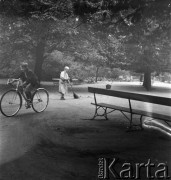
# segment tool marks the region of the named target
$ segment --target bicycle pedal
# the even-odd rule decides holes
[[[26,110],[27,109],[31,108],[31,106],[26,106]]]

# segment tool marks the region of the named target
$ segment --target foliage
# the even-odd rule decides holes
[[[86,66],[91,69],[96,69],[96,74],[100,73],[101,67],[107,67],[118,68],[140,72],[150,75],[154,71],[159,72],[169,71],[171,67],[170,52],[171,45],[170,40],[170,27],[171,29],[170,13],[171,5],[169,0],[103,0],[37,0],[24,1],[18,0],[0,0],[0,41],[1,45],[0,58],[0,68],[5,76],[5,71],[13,71],[18,65],[20,61],[27,60],[35,70],[40,79],[41,77],[41,69],[43,69],[43,75],[47,74],[51,77],[55,75],[62,69],[65,64],[70,66],[74,69],[73,74],[80,68],[79,77],[87,75],[80,75],[87,71],[82,69]]]
[[[161,75],[161,79],[163,82],[167,82],[171,83],[171,74],[169,73],[162,73]]]

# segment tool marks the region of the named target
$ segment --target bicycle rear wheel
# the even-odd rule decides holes
[[[33,95],[32,102],[32,107],[34,111],[40,113],[38,112],[43,112],[47,107],[49,100],[49,96],[48,91],[43,88],[40,88],[36,90]]]
[[[0,110],[4,116],[9,117],[11,117],[17,114],[20,109],[22,105],[22,98],[20,94],[15,90],[10,90],[8,91],[2,95],[1,99],[0,100]]]

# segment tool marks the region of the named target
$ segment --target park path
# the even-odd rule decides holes
[[[27,110],[23,107],[17,116],[11,118],[7,118],[0,114],[1,121],[0,122],[0,164],[9,161],[18,157],[22,155],[26,152],[37,143],[40,139],[44,131],[43,127],[43,123],[48,122],[48,124],[52,123],[50,118],[56,115],[58,119],[63,118],[69,118],[73,120],[72,116],[76,115],[75,114],[85,117],[90,114],[94,115],[93,114],[94,110],[89,103],[93,102],[93,98],[92,94],[90,94],[83,92],[79,92],[79,87],[84,92],[88,85],[82,85],[81,87],[77,86],[75,88],[78,93],[77,93],[80,97],[80,99],[74,99],[71,93],[68,96],[66,101],[59,101],[60,97],[58,93],[50,93],[50,102],[46,111],[42,113],[38,114],[31,109]],[[170,115],[171,113],[169,107],[164,107],[156,105],[150,105],[146,103],[134,103],[135,107],[141,109],[150,109],[155,111],[157,110],[161,113]],[[145,93],[169,97],[171,93],[169,93],[170,89],[166,89],[165,91],[160,90],[160,92],[156,91],[157,92],[147,92]],[[99,96],[100,100],[108,102],[113,102],[111,101],[117,102],[117,98],[113,98],[104,96]],[[122,90],[126,89],[127,90],[131,90],[131,85],[129,88],[128,83],[118,83],[122,86]],[[128,102],[125,100],[119,99],[119,104],[125,106]],[[120,88],[116,82],[116,87],[114,83],[112,88]],[[132,85],[136,85],[138,83],[132,83]],[[170,84],[166,86],[166,87],[170,87]],[[98,86],[102,87],[105,85],[100,85]],[[134,87],[135,91],[138,90]],[[89,85],[92,86],[97,86],[95,85]]]
[[[32,174],[36,177],[41,175],[48,178],[49,173],[55,177],[60,176],[56,179],[79,179],[80,173],[87,179],[89,175],[96,177],[96,173],[97,169],[96,165],[98,156],[113,155],[119,157],[124,160],[136,161],[141,162],[145,161],[146,162],[149,157],[158,162],[168,162],[170,168],[171,164],[171,147],[170,138],[158,131],[155,131],[151,129],[136,133],[126,133],[126,129],[128,122],[118,113],[109,115],[110,121],[95,121],[83,120],[93,116],[94,111],[94,107],[90,104],[93,100],[93,95],[85,92],[86,86],[76,86],[75,89],[77,94],[81,96],[80,99],[74,99],[71,93],[67,96],[65,101],[59,101],[60,97],[58,93],[50,93],[50,102],[48,107],[45,112],[38,114],[31,109],[27,110],[23,107],[17,116],[10,118],[6,118],[0,114],[0,169],[2,172],[0,178],[6,180],[10,179],[10,176],[15,174],[17,180],[20,175],[22,180],[26,173],[31,180]],[[161,108],[153,106],[149,107],[142,103],[140,104],[134,104],[140,108],[151,108],[166,113],[171,113],[165,108]],[[99,99],[112,102],[117,100],[100,96]],[[53,157],[55,151],[55,159],[58,159],[58,163],[49,159],[49,155]],[[167,96],[169,95],[168,91],[160,91],[160,95]],[[125,105],[125,100],[120,100],[119,103]],[[58,166],[58,174],[54,169]],[[35,170],[32,166],[33,163],[36,167]],[[45,169],[50,170],[47,173]],[[129,86],[128,90],[132,90]],[[52,177],[48,179],[53,179]]]
[[[41,113],[36,113],[31,109],[27,109],[23,106],[18,114],[14,117],[9,118],[5,117],[1,114],[0,115],[0,165],[6,162],[10,161],[19,157],[26,153],[31,148],[40,141],[40,139],[45,135],[46,137],[46,129],[43,125],[47,123],[49,126],[53,124],[51,117],[54,121],[54,116],[56,116],[56,120],[63,118],[63,119],[67,118],[71,118],[76,114],[74,113],[82,114],[86,117],[85,108],[81,109],[80,103],[88,107],[90,103],[89,99],[92,99],[88,96],[82,96],[81,99],[77,100],[73,98],[71,93],[66,99],[66,101],[60,101],[60,96],[57,94],[50,94],[50,102],[45,112]],[[86,98],[89,101],[85,101]],[[80,113],[77,112],[80,111]]]

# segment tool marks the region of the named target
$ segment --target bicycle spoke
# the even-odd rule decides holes
[[[33,105],[32,105],[34,110],[37,112],[41,112],[45,110],[47,106],[49,99],[49,97],[47,91],[43,89],[38,89],[34,95],[33,100]]]
[[[16,114],[19,110],[21,106],[21,98],[18,93],[14,90],[11,90],[7,92],[2,96],[1,101],[0,107],[1,107],[0,109],[2,113],[6,116],[12,116]]]

